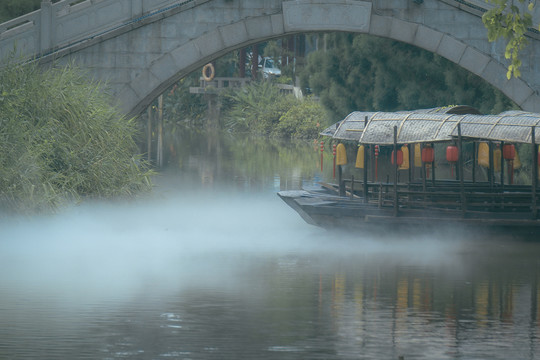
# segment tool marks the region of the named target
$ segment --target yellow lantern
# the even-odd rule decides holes
[[[364,169],[364,154],[365,150],[364,145],[360,145],[358,148],[357,154],[355,167],[357,168]]]
[[[500,172],[501,170],[501,159],[502,153],[500,148],[496,148],[493,152],[494,170],[496,172]]]
[[[409,169],[409,149],[407,145],[403,145],[401,148],[403,155],[403,163],[398,167],[402,170]]]
[[[422,167],[421,147],[421,146],[422,145],[418,143],[414,145],[414,166],[417,167]]]
[[[336,150],[336,165],[346,165],[347,163],[347,159],[345,146],[341,143],[337,145]]]
[[[489,147],[488,143],[484,142],[480,142],[478,146],[478,165],[488,168],[489,168]]]

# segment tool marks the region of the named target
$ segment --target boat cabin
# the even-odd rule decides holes
[[[406,222],[420,224],[427,220],[452,221],[475,224],[518,227],[523,225],[540,229],[538,218],[538,143],[540,139],[540,114],[517,111],[510,111],[495,115],[481,115],[476,109],[466,106],[451,106],[442,108],[397,112],[353,112],[343,120],[324,130],[321,134],[330,137],[336,147],[337,185],[325,185],[325,191],[334,198],[305,193],[297,198],[304,197],[302,211],[312,211],[311,222],[323,226],[320,222],[343,223],[343,218],[351,218],[353,224],[390,220],[394,223]],[[318,197],[317,201],[310,205],[306,197]],[[349,214],[342,213],[338,208],[348,209]]]

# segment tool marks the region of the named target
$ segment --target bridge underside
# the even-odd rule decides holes
[[[506,79],[506,68],[496,54],[505,54],[501,44],[490,44],[478,13],[464,11],[442,1],[419,4],[404,0],[390,0],[383,8],[380,2],[341,0],[301,0],[295,1],[249,0],[250,6],[239,6],[236,1],[197,1],[143,19],[43,57],[41,61],[45,63],[55,60],[61,63],[73,60],[81,66],[88,68],[93,76],[108,83],[119,107],[130,116],[138,115],[160,94],[184,76],[230,51],[273,38],[306,32],[341,31],[365,33],[408,43],[440,55],[484,79],[499,89],[526,111],[540,112],[539,90],[540,76],[533,71],[540,58],[540,47],[534,39],[526,50],[521,78]]]

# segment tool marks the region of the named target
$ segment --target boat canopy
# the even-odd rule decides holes
[[[535,131],[536,143],[540,143],[540,114],[520,111],[510,111],[495,115],[481,115],[461,112],[457,113],[452,112],[452,109],[463,107],[440,108],[399,112],[353,112],[340,122],[320,133],[337,139],[358,141],[365,144],[391,145],[394,141],[393,127],[397,126],[397,144],[451,141],[458,136],[457,125],[460,124],[462,136],[473,139],[510,142],[515,143],[531,143],[532,126],[536,127]]]
[[[517,143],[531,143],[532,127],[535,127],[535,143],[539,144],[540,136],[540,114],[520,111],[508,111],[497,115],[483,115],[476,116],[468,115],[461,121],[462,125],[461,131],[462,136],[466,137],[496,141],[512,142]],[[452,132],[451,136],[455,137],[458,135],[456,129]]]
[[[320,135],[332,137],[336,139],[342,140],[359,141],[362,136],[365,124],[372,118],[376,117],[377,114],[382,114],[379,112],[362,112],[356,111],[351,113],[341,121],[338,122],[324,130]],[[451,106],[405,111],[399,111],[392,114],[409,114],[413,113],[430,114],[481,114],[478,110],[472,107],[464,105],[449,105]]]
[[[352,112],[344,119],[340,121],[329,127],[319,134],[325,136],[329,136],[341,140],[359,141],[362,136],[365,124],[367,123],[366,118],[368,119],[378,113],[375,112]]]

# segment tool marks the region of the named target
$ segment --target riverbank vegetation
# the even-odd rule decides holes
[[[319,101],[309,95],[298,99],[290,92],[285,92],[277,86],[277,82],[273,80],[255,80],[241,89],[227,90],[220,93],[217,100],[220,111],[220,116],[216,128],[229,134],[285,138],[310,139],[317,138],[319,133],[326,125],[330,125],[330,118]],[[163,94],[163,122],[169,131],[203,131],[209,127],[210,122],[207,105],[207,95],[191,94],[189,88],[198,86],[200,73],[193,73],[178,82],[170,89]],[[159,103],[156,99],[151,107],[151,113],[154,120],[159,116]],[[147,133],[148,113],[142,114],[143,132]],[[219,73],[221,67],[217,65],[218,76],[225,77],[235,76],[228,73]],[[153,128],[158,127],[154,123]]]
[[[497,114],[505,110],[517,108],[504,94],[479,77],[438,55],[404,43],[362,34],[340,33],[321,34],[321,42],[325,42],[323,49],[310,53],[307,59],[306,66],[300,71],[301,85],[319,96],[322,104],[326,108],[333,120],[338,121],[352,111],[395,111],[438,107],[450,104],[460,104],[473,106],[486,114]]]
[[[321,125],[329,125],[324,109],[319,102],[315,101],[311,98],[297,99],[291,94],[283,94],[278,87],[268,81],[253,83],[238,91],[231,91],[224,94],[225,99],[228,103],[224,116],[224,125],[227,130],[238,133],[248,133],[254,135],[268,136],[282,138],[317,138]]]
[[[145,162],[135,155],[138,150],[134,139],[137,129],[135,121],[126,119],[114,108],[109,105],[109,98],[100,84],[87,80],[78,68],[71,66],[42,70],[34,64],[20,64],[8,59],[0,70],[0,155],[0,208],[5,211],[18,212],[51,211],[66,201],[77,201],[83,198],[104,198],[133,195],[151,188],[150,176],[151,172]]]

